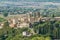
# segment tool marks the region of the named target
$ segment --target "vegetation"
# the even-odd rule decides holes
[[[35,32],[42,35],[48,35],[52,38],[59,38],[60,37],[59,32],[60,34],[59,28],[60,28],[59,24],[60,26],[60,21],[55,21],[54,19],[54,21],[42,22],[41,22],[38,24],[36,25],[35,23],[34,28]]]
[[[35,23],[32,25],[32,28],[35,33],[35,34],[32,35],[28,37],[27,36],[23,36],[22,33],[23,31],[27,31],[31,32],[31,28],[21,28],[23,29],[19,28],[17,29],[13,28],[10,28],[9,25],[8,21],[5,22],[3,27],[4,28],[0,29],[0,40],[51,40],[56,38],[60,38],[60,21],[58,21],[54,20],[55,15],[56,16],[60,16],[59,13],[60,15],[60,11],[56,11],[57,9],[56,10],[52,9],[47,9],[49,10],[44,9],[41,15],[45,16],[43,17],[48,17],[46,16],[51,17],[52,17],[53,20],[49,20],[44,22],[42,21]],[[5,18],[6,17],[8,16],[8,13],[5,13],[3,14]],[[2,22],[6,20],[2,18],[1,19],[0,17],[0,22]],[[59,14],[56,15],[57,12]],[[45,13],[47,14],[44,14]],[[54,13],[55,13],[56,14],[54,14]],[[49,14],[49,15],[48,16],[48,14]],[[40,16],[40,15],[39,14],[39,16]]]
[[[5,11],[3,14],[4,17],[7,17],[8,15],[7,11],[6,13]]]
[[[4,18],[0,17],[0,22],[6,21]]]
[[[17,29],[11,28],[9,27],[9,23],[6,21],[4,24],[4,28],[0,29],[0,40],[52,40],[54,38],[59,38],[60,36],[60,24],[59,26],[60,22],[60,21],[56,21],[55,20],[51,21],[45,21],[47,22],[40,21],[39,23],[33,24],[33,27],[35,33],[37,33],[33,35],[28,37],[24,37],[22,34],[23,31],[31,31],[31,29],[27,28],[21,28],[23,29],[19,28]]]

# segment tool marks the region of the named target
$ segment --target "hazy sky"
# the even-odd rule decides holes
[[[1,1],[9,1],[16,2],[21,1],[32,2],[60,2],[60,0],[0,0]]]
[[[44,5],[48,5],[52,4],[55,5],[60,5],[60,0],[0,0],[0,6],[9,5],[18,5],[23,6],[21,5],[27,6],[25,5],[31,6],[35,6]]]

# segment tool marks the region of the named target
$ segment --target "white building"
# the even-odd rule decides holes
[[[0,29],[2,29],[4,24],[2,22],[0,25]]]
[[[29,36],[27,37],[32,36],[30,35],[32,34],[27,31],[23,31],[22,34],[24,36]]]
[[[17,24],[17,26],[18,28],[29,27],[29,23],[20,23],[22,24]]]

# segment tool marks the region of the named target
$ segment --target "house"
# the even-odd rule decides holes
[[[54,17],[54,19],[60,21],[60,17]]]
[[[30,15],[31,14],[33,14],[31,13],[29,14],[23,14],[18,17],[19,16],[15,16],[11,18],[7,18],[10,20],[8,20],[9,24],[10,27],[14,27],[21,28],[26,27],[30,27],[30,23],[34,24],[32,23],[37,22],[39,22],[40,18],[41,17],[36,17],[36,18]],[[31,25],[31,27],[32,27],[32,26]]]
[[[29,27],[29,23],[24,23],[24,22],[20,24],[17,24],[17,28]]]
[[[16,24],[12,24],[12,23],[8,25],[12,28],[14,28]]]
[[[28,36],[28,37],[32,35],[31,33],[27,31],[23,31],[22,34],[24,36]]]
[[[2,29],[4,24],[2,23],[0,23],[0,29]]]

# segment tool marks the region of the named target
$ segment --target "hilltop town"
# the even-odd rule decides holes
[[[47,21],[52,20],[56,20],[60,21],[60,17],[54,17],[54,19],[51,17],[43,17],[40,12],[34,12],[36,13],[28,12],[30,13],[23,14],[11,15],[9,15],[5,18],[3,19],[5,19],[9,22],[9,26],[13,28],[16,27],[17,28],[30,27],[30,23],[32,25],[35,23],[42,21]],[[53,14],[52,16],[54,16]],[[0,15],[1,15],[1,14],[0,13]],[[3,15],[2,14],[2,16],[3,16]]]
[[[0,0],[0,40],[60,40],[60,0]]]
[[[35,40],[35,38],[40,40],[40,39],[43,40],[44,38],[45,40],[57,39],[60,38],[60,16],[59,16],[59,13],[58,13],[59,11],[56,11],[56,13],[55,13],[55,10],[54,9],[49,9],[48,12],[47,9],[44,9],[46,11],[42,12],[38,10],[38,11],[35,10],[35,12],[28,12],[23,14],[16,14],[14,13],[15,14],[7,13],[6,12],[2,14],[0,14],[0,33],[1,35],[0,36],[2,37],[0,39],[3,40],[5,38],[5,40],[10,40],[10,39],[15,40],[16,39],[16,40],[19,39],[20,40],[21,37],[21,40],[25,40],[25,39],[27,40],[30,39],[30,40]],[[51,10],[54,10],[54,13]],[[55,15],[57,13],[57,15]],[[51,12],[51,15],[50,12]],[[2,33],[2,32],[4,32]],[[12,36],[10,37],[10,36]],[[33,37],[31,38],[31,37]],[[9,39],[9,38],[11,38]],[[53,14],[52,13],[53,13]],[[55,13],[55,14],[54,14]],[[42,14],[43,14],[43,15]],[[59,35],[58,34],[59,34]],[[16,38],[15,38],[16,37]],[[17,37],[18,37],[18,38]],[[36,38],[37,37],[37,38]],[[41,37],[42,37],[42,38]],[[16,38],[17,38],[17,39]],[[23,39],[22,39],[23,38]]]

